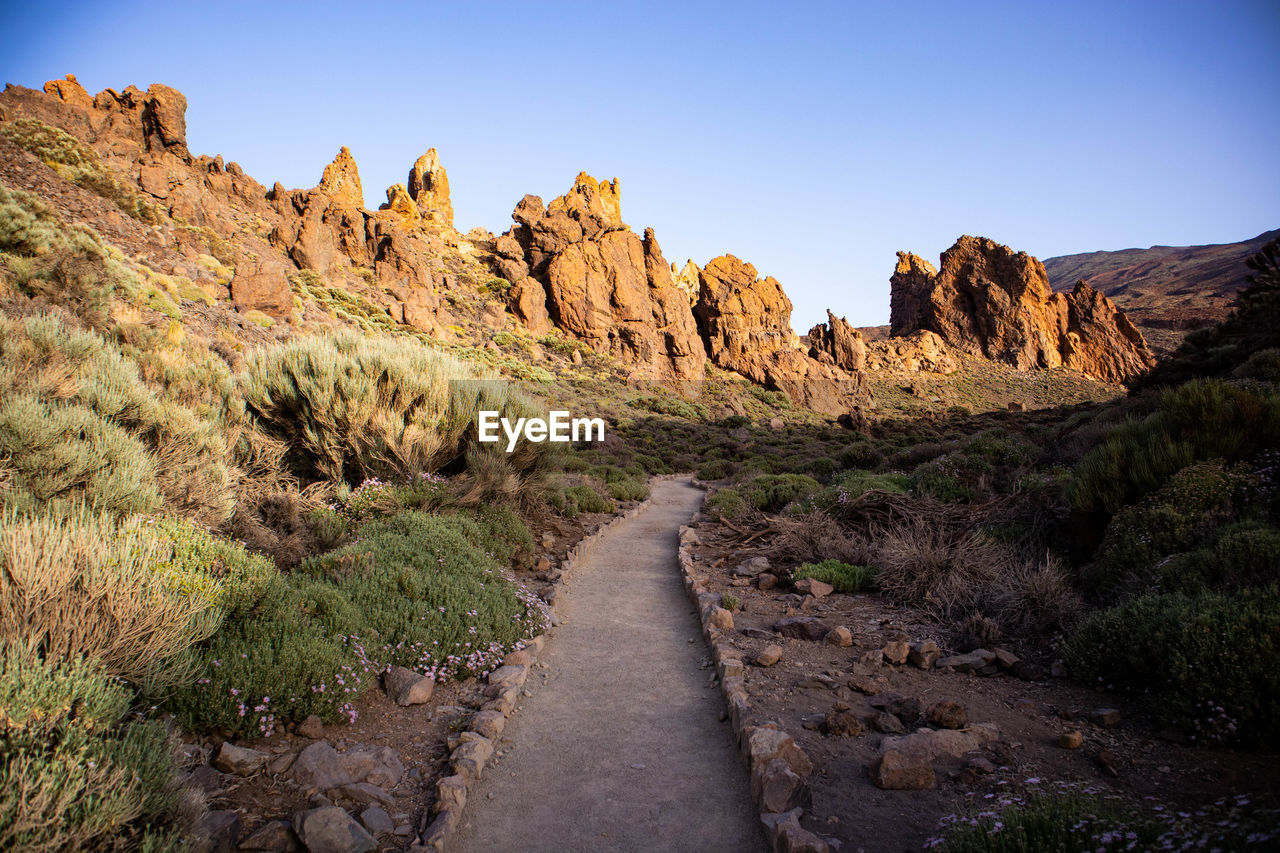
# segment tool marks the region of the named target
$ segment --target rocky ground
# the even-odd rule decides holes
[[[995,646],[962,654],[926,615],[887,604],[877,594],[838,594],[816,581],[787,582],[792,566],[775,565],[762,555],[766,541],[746,537],[727,527],[704,519],[695,525],[699,541],[691,551],[711,591],[738,599],[726,638],[746,662],[745,683],[755,724],[772,723],[793,736],[812,762],[812,806],[805,809],[804,827],[833,842],[833,849],[868,851],[917,850],[936,832],[939,820],[994,792],[1029,790],[1067,780],[1139,801],[1147,798],[1176,807],[1201,805],[1226,796],[1269,788],[1280,782],[1280,769],[1263,757],[1189,745],[1170,732],[1155,732],[1139,709],[1100,689],[1093,690],[1051,673],[1066,674],[1051,661],[1021,660],[1012,648]]]

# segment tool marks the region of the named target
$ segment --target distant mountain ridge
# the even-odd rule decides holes
[[[1165,354],[1175,348],[1187,331],[1211,325],[1226,317],[1238,291],[1245,286],[1248,270],[1244,262],[1280,233],[1280,228],[1237,243],[1179,247],[1169,246],[1084,253],[1048,258],[1043,261],[1054,291],[1068,291],[1082,278],[1115,301],[1141,327],[1156,354]]]

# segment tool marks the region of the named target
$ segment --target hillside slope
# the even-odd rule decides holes
[[[1246,285],[1246,259],[1260,250],[1264,244],[1280,235],[1280,228],[1237,243],[1182,247],[1164,246],[1073,254],[1043,260],[1054,291],[1069,291],[1081,278],[1117,302],[1142,329],[1156,355],[1163,355],[1177,347],[1186,331],[1207,326],[1224,319],[1237,292]]]

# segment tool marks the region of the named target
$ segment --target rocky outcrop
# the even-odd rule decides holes
[[[332,163],[325,167],[317,191],[329,197],[333,205],[340,208],[359,209],[364,207],[363,191],[356,163],[348,148],[343,145]]]
[[[760,278],[754,266],[728,254],[712,260],[700,272],[700,294],[694,310],[708,356],[719,367],[733,371],[775,390],[784,391],[795,403],[829,414],[847,414],[869,402],[865,376],[816,359],[801,351],[790,324],[792,305],[779,283],[772,277]]]
[[[939,270],[918,256],[901,252],[891,283],[891,333],[897,338],[923,329],[937,333],[947,345],[962,352],[1004,362],[1023,370],[1066,366],[1103,381],[1124,382],[1146,371],[1154,363],[1140,332],[1108,299],[1081,282],[1071,294],[1052,293],[1044,267],[1037,259],[986,239],[965,236],[942,255]]]
[[[688,260],[683,268],[678,268],[674,261],[671,265],[671,272],[675,286],[688,296],[691,306],[697,302],[700,286],[700,269],[692,260]]]
[[[447,174],[445,169],[440,165],[436,149],[431,148],[415,162],[409,173],[407,184],[407,193],[416,205],[422,217],[452,227],[454,217]]]
[[[686,294],[677,289],[651,228],[641,240],[621,219],[619,181],[598,181],[583,172],[570,191],[544,207],[539,197],[526,195],[513,211],[514,227],[495,242],[495,263],[500,273],[514,284],[509,298],[512,313],[536,330],[546,320],[600,352],[634,367],[637,379],[702,379],[705,358]]]
[[[828,310],[828,323],[815,325],[809,332],[807,337],[810,348],[810,357],[835,365],[847,371],[860,371],[864,369],[866,360],[866,347],[861,333],[855,329],[843,318],[836,317]]]

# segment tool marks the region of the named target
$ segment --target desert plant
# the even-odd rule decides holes
[[[1170,476],[1194,462],[1219,458],[1231,461],[1250,458],[1262,451],[1280,446],[1280,391],[1251,389],[1215,379],[1191,381],[1164,393],[1159,409],[1141,421],[1131,420],[1114,429],[1104,443],[1085,456],[1077,466],[1068,496],[1079,511],[1112,513],[1161,487]]]
[[[465,460],[479,475],[484,465],[485,478],[478,491],[507,488],[488,468],[509,472],[518,480],[537,468],[551,445],[521,441],[512,455],[493,445],[474,447],[478,412],[484,408],[514,419],[532,411],[505,383],[486,379],[474,368],[407,338],[374,338],[342,333],[333,336],[302,339],[260,351],[247,359],[241,383],[247,405],[260,422],[289,444],[291,463],[305,475],[354,485],[369,479],[407,479]]]
[[[943,621],[951,622],[977,610],[996,620],[1005,633],[1021,636],[1042,635],[1072,623],[1082,607],[1057,560],[1050,555],[1035,556],[974,531],[954,530],[945,525],[909,521],[884,530],[875,543],[873,563],[878,570],[876,581],[880,590],[892,600],[923,606]]]
[[[21,517],[9,511],[0,516],[0,638],[29,643],[50,661],[87,657],[101,665],[107,674],[156,689],[183,677],[186,652],[194,643],[210,635],[218,625],[225,591],[217,578],[195,560],[177,559],[170,537],[138,523],[120,524],[100,515],[74,514],[60,519],[47,516]]]
[[[803,500],[821,489],[821,485],[811,477],[799,474],[775,474],[758,476],[746,481],[737,487],[742,496],[753,508],[765,512],[777,512],[793,502]]]
[[[0,708],[4,708],[4,724],[0,734],[0,848],[21,853],[55,850],[156,850],[177,848],[179,836],[191,814],[174,779],[176,764],[173,740],[159,723],[126,719],[133,697],[128,688],[109,679],[99,667],[78,657],[56,662],[42,657],[33,645],[10,639],[0,640]]]
[[[1218,736],[1235,735],[1253,742],[1271,742],[1280,732],[1280,673],[1273,664],[1280,649],[1280,594],[1274,586],[1228,593],[1221,592],[1152,594],[1088,615],[1075,630],[1063,651],[1072,670],[1087,679],[1098,679],[1121,690],[1151,697],[1156,716],[1163,722],[1186,728],[1213,726]]]
[[[156,492],[169,511],[213,524],[229,517],[235,500],[235,475],[230,466],[221,411],[206,407],[204,417],[179,402],[161,398],[141,380],[137,366],[95,332],[73,330],[53,315],[32,315],[16,321],[0,315],[0,401],[4,401],[0,439],[0,455],[8,453],[11,467],[17,469],[16,487],[5,503],[32,506],[79,501],[120,514],[154,509],[158,505]]]
[[[613,512],[615,508],[612,502],[591,486],[586,484],[580,484],[565,489],[564,493],[567,498],[572,498],[578,511],[583,512]]]
[[[736,596],[729,592],[722,592],[720,599],[720,606],[731,612],[737,610],[741,603]]]
[[[735,488],[724,488],[711,495],[705,503],[704,508],[708,515],[715,520],[735,519],[748,513],[751,508],[739,491]]]
[[[875,578],[876,572],[872,567],[844,563],[837,560],[825,560],[818,563],[806,563],[797,568],[793,575],[793,581],[809,578],[829,584],[838,592],[850,594],[869,591],[875,588]]]

